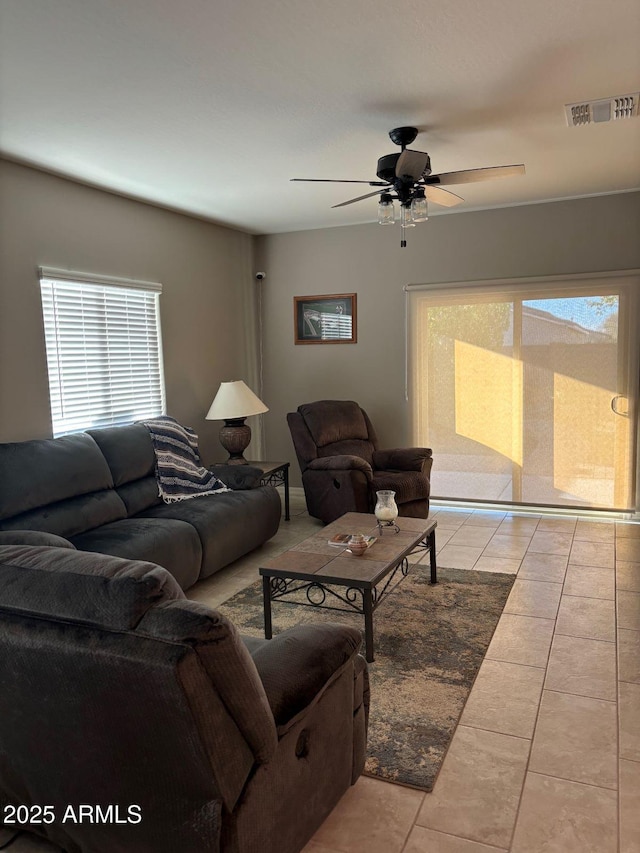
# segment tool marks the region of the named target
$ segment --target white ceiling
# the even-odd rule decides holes
[[[398,150],[386,135],[393,126],[414,125],[422,130],[412,148],[429,152],[434,173],[514,163],[526,164],[526,176],[451,188],[467,199],[456,211],[623,191],[640,187],[640,118],[574,128],[566,126],[564,104],[636,92],[640,89],[640,2],[629,0],[271,0],[0,0],[0,150],[8,157],[111,190],[261,234],[372,221],[376,216],[376,198],[335,210],[330,206],[367,191],[367,187],[289,183],[291,177],[375,179],[377,157]]]

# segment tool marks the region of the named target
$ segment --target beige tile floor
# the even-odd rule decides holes
[[[438,566],[514,573],[516,581],[463,712],[433,792],[427,794],[364,776],[348,791],[303,853],[588,853],[637,853],[640,849],[640,525],[562,517],[483,511],[458,511],[435,506],[431,512],[437,521]],[[307,516],[302,498],[292,494],[292,518],[267,545],[190,590],[188,596],[215,606],[257,579],[258,565],[318,529],[319,523]],[[50,845],[23,837],[10,848],[17,853],[51,850]]]
[[[428,794],[365,777],[349,790],[303,853],[597,853],[637,853],[640,849],[640,525],[591,520],[579,517],[454,510],[435,507],[432,512],[437,521],[438,566],[513,573],[517,578],[462,715],[433,792]],[[214,606],[256,578],[256,568],[267,554],[284,549],[318,527],[299,498],[293,500],[293,518],[267,546],[194,590],[191,595]]]

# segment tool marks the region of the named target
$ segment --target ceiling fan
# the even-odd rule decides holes
[[[354,183],[366,184],[380,189],[331,206],[337,208],[379,195],[378,214],[378,224],[395,224],[394,200],[400,201],[401,247],[407,246],[404,229],[427,219],[427,201],[447,207],[455,206],[463,201],[461,197],[443,188],[442,184],[450,185],[470,183],[525,174],[525,168],[523,164],[491,167],[444,173],[432,175],[429,155],[425,152],[411,150],[406,147],[415,140],[419,130],[414,127],[399,127],[390,131],[389,136],[394,143],[400,146],[401,151],[383,156],[378,160],[376,173],[379,181],[370,181],[327,179],[309,179],[293,178],[292,181]]]

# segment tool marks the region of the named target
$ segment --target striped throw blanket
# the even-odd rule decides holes
[[[156,474],[160,496],[167,504],[206,495],[210,495],[230,491],[212,472],[202,466],[198,446],[198,437],[194,431],[185,427],[169,416],[164,416],[142,422],[149,431],[156,455]]]

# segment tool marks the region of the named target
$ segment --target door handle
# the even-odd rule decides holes
[[[618,401],[622,399],[626,399],[626,395],[615,395],[611,400],[611,408],[614,414],[624,417],[629,417],[629,411],[624,412],[618,410]]]

